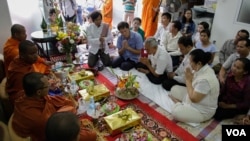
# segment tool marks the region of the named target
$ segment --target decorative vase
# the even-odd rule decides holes
[[[72,62],[72,54],[70,53],[66,53],[66,63],[68,64],[72,64],[73,60]]]
[[[47,32],[47,26],[48,26],[44,17],[43,18],[41,24],[42,25],[40,25],[43,31],[43,32]]]

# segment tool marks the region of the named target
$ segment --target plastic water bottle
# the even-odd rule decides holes
[[[95,116],[95,112],[96,108],[94,98],[92,95],[90,98],[90,100],[88,112],[89,115],[94,116]]]
[[[76,96],[77,90],[78,92],[78,87],[76,83],[77,82],[73,80],[70,85],[70,90],[73,96]]]

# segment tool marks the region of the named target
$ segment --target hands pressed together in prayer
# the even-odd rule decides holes
[[[151,65],[149,59],[145,57],[141,57],[139,61],[143,64],[147,66]]]
[[[127,40],[123,40],[122,43],[122,47],[127,50],[128,50],[129,46],[128,41]]]
[[[192,81],[193,79],[193,74],[191,68],[187,67],[185,73],[186,82],[187,81]]]
[[[139,60],[141,63],[147,66],[151,65],[149,59],[145,57],[141,57]],[[141,68],[137,68],[138,71],[146,74],[150,72],[149,70]]]

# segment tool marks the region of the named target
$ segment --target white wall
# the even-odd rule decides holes
[[[42,17],[39,6],[39,0],[1,0],[0,3],[0,20],[1,18],[0,27],[0,46],[1,44],[0,50],[1,54],[3,52],[3,48],[4,44],[11,35],[10,30],[11,26],[16,23],[24,25],[26,28],[27,35],[27,39],[30,40],[30,35],[33,31],[40,30],[40,24],[42,20]]]
[[[8,0],[1,0],[0,3],[0,14],[1,12],[0,17],[1,21],[0,22],[0,53],[3,53],[3,48],[4,44],[10,35],[11,20],[8,6],[7,1]]]
[[[250,33],[250,24],[244,24],[236,23],[236,18],[238,13],[239,7],[241,0],[218,0],[217,7],[215,12],[215,16],[213,22],[211,38],[211,41],[215,40],[216,41],[216,45],[218,50],[222,47],[223,43],[228,39],[233,39],[235,36],[238,30],[243,29],[245,29],[249,31]]]
[[[42,20],[42,15],[41,11],[40,6],[41,5],[40,0],[7,0],[8,2],[12,24],[21,24],[25,26],[27,35],[27,39],[30,40],[30,34],[35,31],[37,30],[41,30],[40,25],[40,24]]]

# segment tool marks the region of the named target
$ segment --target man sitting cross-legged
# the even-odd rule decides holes
[[[167,77],[163,82],[162,87],[163,85],[163,88],[169,91],[174,85],[178,85],[185,86],[185,72],[186,68],[190,66],[189,61],[189,55],[192,50],[194,50],[193,43],[191,37],[187,36],[183,36],[179,38],[178,43],[179,49],[182,54],[184,57],[181,63],[177,69],[173,72],[168,72]]]
[[[76,114],[76,104],[72,101],[63,96],[49,96],[48,93],[49,87],[48,78],[44,75],[40,73],[34,72],[26,74],[23,78],[23,83],[22,81],[24,91],[19,92],[26,95],[24,98],[16,100],[12,123],[13,127],[12,127],[18,136],[23,137],[31,137],[32,141],[45,141],[45,129],[48,118],[53,114],[57,112],[69,111]],[[96,141],[96,133],[87,129],[82,128],[80,132],[80,140],[82,141],[86,140],[87,141]]]
[[[10,64],[8,68],[7,74],[6,91],[8,93],[10,102],[11,102],[11,105],[14,106],[14,101],[19,98],[23,96],[24,95],[20,95],[19,91],[23,90],[22,81],[23,76],[28,73],[31,72],[35,72],[35,70],[33,64],[37,61],[38,57],[38,53],[37,55],[38,50],[36,45],[32,42],[28,40],[23,40],[25,41],[20,42],[19,47],[19,56],[16,57]]]
[[[161,84],[163,80],[164,80],[166,76],[166,72],[165,72],[167,69],[167,72],[172,72],[173,69],[172,64],[172,60],[170,56],[164,48],[158,47],[158,43],[156,39],[153,37],[148,37],[145,41],[145,50],[146,48],[148,55],[149,53],[149,57],[147,58],[144,57],[140,58],[140,62],[137,65],[137,70],[146,74],[146,75],[151,82],[155,84]]]
[[[113,60],[112,65],[113,68],[119,67],[123,70],[127,71],[135,67],[139,60],[138,61],[141,51],[141,50],[143,47],[143,41],[141,35],[129,29],[129,24],[126,22],[120,22],[117,27],[121,34],[118,38],[117,41],[117,45],[119,56]]]

